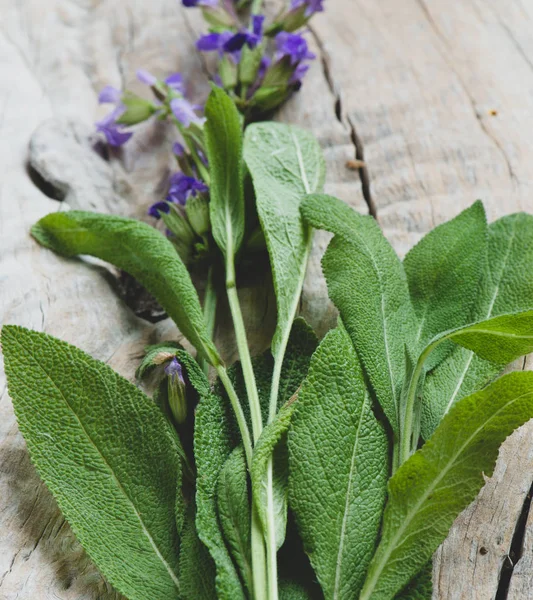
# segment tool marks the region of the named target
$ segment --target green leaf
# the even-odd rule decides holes
[[[271,122],[250,125],[245,132],[244,154],[246,163],[252,177],[256,196],[257,210],[269,252],[277,304],[277,325],[272,344],[272,353],[279,363],[282,359],[298,306],[312,240],[310,228],[302,221],[299,209],[304,195],[322,190],[325,177],[325,165],[319,145],[311,133],[291,126]]]
[[[353,345],[344,329],[339,328],[327,334],[313,357],[307,378],[299,394],[288,437],[289,459],[289,498],[306,551],[327,599],[356,598],[375,548],[385,499],[388,465],[388,446],[385,433],[373,414],[370,399]]]
[[[136,376],[139,380],[143,378],[152,370],[162,364],[177,354],[177,351],[184,349],[178,342],[166,341],[161,343],[150,345],[145,347],[145,355],[136,371]]]
[[[197,534],[195,526],[195,509],[191,506],[186,515],[181,544],[179,560],[179,572],[182,596],[183,600],[216,600],[215,575],[216,575],[215,566],[206,547],[202,543]]]
[[[422,354],[420,360],[428,356],[439,346],[444,342],[449,340],[473,352],[482,358],[500,364],[506,364],[533,351],[533,310],[529,310],[518,313],[501,315],[488,320],[466,326],[449,332],[445,332],[436,337],[426,348]]]
[[[415,342],[422,348],[441,332],[461,326],[468,323],[472,305],[478,289],[483,266],[486,262],[487,246],[487,225],[483,204],[479,201],[452,220],[437,227],[423,238],[407,255],[404,262],[412,302],[418,321]],[[433,353],[427,367],[428,371],[443,360],[454,346],[445,344]]]
[[[80,211],[71,211],[67,213],[52,213],[40,220],[32,229],[32,234],[40,244],[62,255],[69,257],[82,254],[91,255],[111,263],[133,275],[142,285],[156,297],[160,304],[199,353],[216,366],[221,360],[206,330],[198,296],[186,267],[180,259],[171,243],[159,232],[151,226],[132,219]]]
[[[241,119],[234,103],[224,91],[214,85],[205,107],[206,123],[204,129],[207,155],[211,180],[210,187],[210,214],[213,236],[218,246],[224,254],[227,260],[233,260],[241,245],[244,232],[244,202],[243,179],[242,140]]]
[[[280,600],[311,600],[311,595],[303,585],[299,583],[291,581],[281,581],[279,587],[279,594]]]
[[[201,399],[196,412],[194,439],[194,450],[197,472],[196,502],[197,506],[196,526],[199,537],[207,547],[216,565],[216,587],[218,597],[239,600],[245,597],[239,578],[225,544],[219,525],[217,513],[216,498],[217,483],[221,472],[233,449],[236,445],[231,425],[232,421],[229,406],[219,395],[208,391]],[[189,378],[193,381],[188,371]]]
[[[2,330],[2,342],[9,389],[21,431],[27,443],[31,458],[82,545],[110,583],[131,600],[179,598],[180,586],[177,574],[178,538],[184,515],[183,497],[175,492],[181,488],[181,461],[176,439],[158,408],[138,389],[107,366],[68,344],[46,335],[14,326],[5,326]]]
[[[252,468],[252,486],[254,497],[262,527],[266,531],[268,524],[268,513],[270,512],[274,515],[276,548],[280,548],[285,539],[288,503],[288,480],[289,470],[288,463],[287,434],[291,419],[296,403],[292,402],[280,410],[273,421],[265,427],[254,449]],[[269,489],[268,482],[270,461],[272,461],[272,497],[269,496]]]
[[[232,555],[240,571],[241,575],[249,594],[251,594],[253,580],[251,558],[251,514],[248,490],[248,478],[246,460],[243,448],[241,444],[232,452],[221,470],[217,486],[217,502],[219,519],[223,533]]]
[[[457,515],[472,502],[485,482],[484,476],[491,477],[501,443],[518,427],[533,417],[533,372],[516,372],[504,376],[483,390],[459,401],[445,417],[429,441],[403,464],[389,482],[387,506],[385,512],[381,542],[371,564],[360,600],[384,600],[393,598],[428,561],[438,546],[445,538]]]
[[[327,230],[335,234],[324,256],[322,264],[328,287],[330,297],[338,309],[381,406],[395,433],[399,433],[399,414],[400,398],[406,366],[405,361],[405,346],[414,336],[416,319],[409,295],[406,276],[401,262],[372,217],[360,215],[338,199],[323,195],[312,195],[304,200],[302,207],[303,216],[314,228]]]
[[[476,301],[470,320],[474,322],[507,313],[522,311],[530,308],[533,295],[533,273],[531,269],[533,262],[533,216],[522,213],[503,217],[489,226],[489,254],[485,272],[476,295]],[[457,347],[449,357],[427,376],[424,392],[422,420],[422,436],[427,440],[435,429],[443,416],[456,401],[483,387],[501,371],[503,366],[482,360],[471,351]]]

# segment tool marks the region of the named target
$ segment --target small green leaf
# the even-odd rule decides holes
[[[255,447],[252,465],[252,486],[254,497],[262,527],[266,531],[268,524],[267,514],[271,511],[276,528],[275,534],[276,548],[280,548],[285,539],[288,503],[288,465],[287,434],[291,419],[296,403],[292,402],[281,409],[274,420],[263,431]],[[272,497],[268,493],[270,488],[267,484],[271,472],[272,481]],[[272,466],[268,465],[272,460]]]
[[[202,543],[198,537],[195,526],[195,514],[192,506],[187,512],[182,537],[179,560],[179,572],[182,596],[183,600],[216,600],[215,575],[216,575],[215,566],[206,547]]]
[[[179,538],[185,512],[182,495],[175,493],[181,489],[181,462],[177,439],[156,405],[133,385],[107,366],[68,344],[44,334],[13,326],[3,326],[2,343],[9,389],[21,431],[27,443],[31,458],[82,545],[110,583],[131,600],[167,600],[180,598],[180,584],[177,573]]]
[[[216,586],[218,598],[244,599],[245,595],[236,570],[227,549],[219,526],[216,503],[216,494],[217,484],[220,474],[236,443],[231,424],[233,420],[228,403],[215,393],[208,391],[205,395],[200,392],[202,384],[197,389],[202,396],[196,412],[194,439],[194,452],[196,461],[197,475],[196,501],[197,507],[196,526],[199,537],[207,547],[216,565]],[[193,385],[198,381],[188,373]]]
[[[422,348],[436,336],[443,331],[458,327],[468,323],[472,305],[479,287],[479,283],[487,252],[487,225],[483,204],[479,201],[452,220],[437,227],[424,237],[407,255],[404,262],[411,298],[418,321],[415,342]],[[433,353],[427,368],[429,370],[441,362],[454,347],[450,344],[445,344]]]
[[[327,599],[356,598],[362,585],[367,568],[375,549],[384,504],[388,469],[388,446],[385,432],[374,416],[361,369],[353,345],[342,327],[327,334],[313,357],[307,378],[299,394],[289,433],[289,498],[306,551]]]
[[[303,216],[313,227],[331,232],[335,235],[324,256],[322,264],[328,287],[330,297],[339,311],[379,402],[395,433],[399,433],[399,418],[400,396],[406,369],[405,360],[405,344],[410,344],[415,332],[416,318],[410,299],[406,276],[401,262],[372,217],[360,215],[338,199],[323,195],[314,195],[306,198],[302,205]]]
[[[223,533],[234,560],[238,567],[249,594],[251,594],[253,580],[251,558],[251,516],[246,459],[242,445],[234,449],[221,470],[217,485],[217,503],[219,519]]]
[[[242,142],[242,129],[240,116],[234,103],[224,91],[214,85],[206,104],[205,113],[207,120],[205,126],[205,138],[211,178],[210,189],[210,214],[213,238],[228,260],[232,260],[240,247],[243,239],[245,218],[244,209]]]
[[[310,228],[302,220],[299,209],[301,201],[306,194],[321,191],[325,177],[325,165],[320,148],[316,140],[309,132],[293,127],[277,123],[257,123],[246,128],[244,152],[246,163],[253,179],[258,214],[267,244],[273,276],[277,307],[277,325],[272,344],[272,353],[278,362],[282,360],[292,325],[297,312],[312,240]]]
[[[388,483],[388,502],[385,510],[381,542],[370,566],[360,600],[387,600],[393,598],[427,563],[440,543],[444,540],[455,518],[475,497],[485,482],[484,476],[491,477],[499,447],[513,431],[533,417],[533,372],[516,372],[504,376],[483,390],[459,401],[444,418],[429,441],[403,464]]]
[[[533,273],[531,267],[533,263],[533,216],[521,213],[501,218],[489,226],[488,258],[485,271],[476,294],[476,301],[469,321],[475,322],[503,314],[522,311],[530,308],[533,295]],[[503,366],[483,360],[470,351],[457,346],[452,354],[427,375],[423,401],[422,424],[422,436],[427,440],[444,415],[456,401],[483,387],[501,371]]]
[[[159,232],[151,226],[136,220],[89,212],[71,211],[67,213],[51,213],[39,221],[32,229],[32,234],[40,244],[66,257],[84,254],[94,256],[115,265],[131,274],[156,297],[160,304],[199,353],[216,366],[220,361],[218,354],[206,330],[198,296],[186,267],[180,259],[171,243]]]

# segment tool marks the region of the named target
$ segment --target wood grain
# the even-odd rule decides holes
[[[328,0],[327,11],[314,19],[309,39],[318,57],[301,90],[276,117],[311,129],[322,143],[328,164],[327,190],[363,211],[374,212],[399,253],[403,254],[426,232],[482,197],[491,219],[518,210],[532,211],[533,147],[530,142],[533,119],[533,4],[519,1],[473,0]],[[145,93],[134,72],[140,67],[162,74],[180,70],[187,80],[191,98],[201,101],[207,90],[204,72],[210,66],[195,53],[193,43],[204,27],[197,11],[184,11],[176,0],[118,2],[114,0],[0,0],[0,279],[0,322],[17,323],[67,339],[131,378],[144,344],[180,335],[167,320],[153,325],[136,317],[117,296],[116,273],[106,267],[59,258],[37,246],[28,236],[30,225],[49,211],[80,208],[145,217],[146,207],[157,198],[172,166],[169,150],[173,135],[163,124],[142,127],[128,147],[104,160],[93,149],[93,122],[104,113],[97,103],[97,91],[107,83]],[[114,594],[87,560],[29,461],[2,378],[0,390],[0,597],[9,600],[114,598]],[[435,599],[496,598],[503,564],[518,539],[516,527],[533,480],[533,426],[529,424],[514,434],[504,445],[495,473],[473,505],[460,516],[434,562]],[[317,236],[302,300],[302,312],[321,335],[334,323],[337,315],[328,300],[319,264],[328,236]],[[275,315],[275,304],[265,288],[245,287],[241,292],[254,353],[266,348]],[[533,517],[526,517],[525,537],[510,571],[508,599],[533,598]],[[219,320],[216,339],[230,361],[235,355],[235,344],[227,334],[227,322]],[[347,160],[364,161],[365,168],[346,169]]]

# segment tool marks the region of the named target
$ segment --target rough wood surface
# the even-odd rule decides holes
[[[328,11],[314,20],[311,42],[319,56],[299,94],[281,110],[277,118],[313,129],[324,148],[328,164],[328,190],[362,210],[376,213],[386,233],[401,254],[433,226],[452,217],[478,197],[484,200],[491,219],[516,210],[533,210],[530,188],[533,178],[530,133],[533,116],[533,4],[515,0],[500,4],[494,0],[327,0]],[[134,72],[139,66],[160,74],[179,70],[186,76],[192,97],[200,100],[208,90],[202,72],[206,67],[192,47],[202,25],[198,13],[181,9],[177,0],[129,1],[97,0],[0,0],[0,321],[41,329],[76,344],[130,378],[144,344],[178,335],[168,321],[153,325],[135,316],[117,296],[116,273],[104,267],[59,258],[37,246],[28,236],[29,226],[44,214],[67,206],[143,216],[170,170],[169,148],[173,138],[161,124],[143,128],[131,144],[105,161],[92,150],[92,122],[102,114],[96,100],[98,90],[107,83],[142,91]],[[113,593],[86,559],[30,463],[2,379],[0,407],[0,599],[113,599]],[[533,475],[533,425],[517,431],[505,444],[495,473],[473,505],[460,516],[434,562],[435,598],[533,598],[533,518],[526,512]],[[328,301],[318,261],[328,239],[320,235],[316,242],[302,301],[302,311],[321,334],[335,321],[335,313]],[[275,313],[274,301],[260,288],[242,289],[253,349],[260,352],[268,341],[263,324],[272,324]],[[221,323],[217,335],[229,360],[236,352]],[[355,171],[345,168],[347,159],[364,159],[366,168]]]

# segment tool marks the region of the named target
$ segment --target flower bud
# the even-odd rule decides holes
[[[175,357],[165,366],[165,372],[168,377],[167,381],[168,397],[169,407],[177,424],[181,424],[185,422],[187,415],[187,403],[186,386],[181,365]]]
[[[195,233],[201,237],[205,236],[210,229],[211,224],[210,219],[209,206],[207,198],[203,195],[198,195],[194,196],[190,196],[186,201],[185,210],[188,220]]]
[[[224,55],[221,59],[219,63],[218,70],[218,74],[222,83],[223,88],[228,90],[233,88],[237,85],[238,77],[238,69],[236,64],[230,59],[228,55]]]
[[[235,24],[233,17],[221,6],[206,6],[202,7],[202,16],[208,24],[215,28],[224,28],[233,27]]]
[[[161,212],[160,215],[167,228],[171,235],[171,240],[178,252],[183,262],[187,264],[189,260],[195,236],[193,230],[180,210],[175,204],[167,203],[169,207],[169,212],[165,213]]]
[[[128,93],[122,97],[122,103],[125,108],[125,110],[117,120],[116,123],[123,125],[134,125],[144,121],[151,117],[156,112],[157,108],[150,102],[146,100]]]

